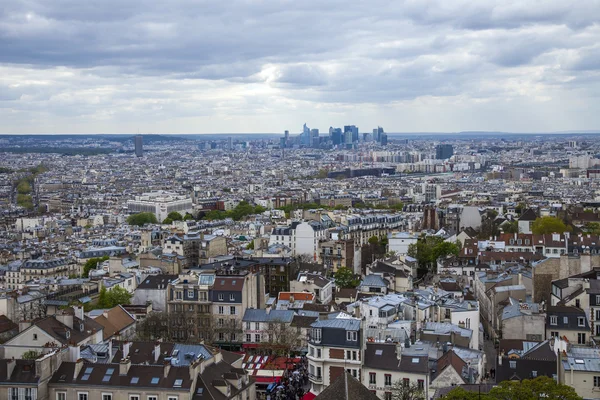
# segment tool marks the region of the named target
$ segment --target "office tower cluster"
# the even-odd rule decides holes
[[[280,146],[283,148],[289,148],[294,146],[310,148],[323,148],[333,147],[354,148],[358,143],[365,142],[376,142],[382,145],[387,145],[387,136],[382,127],[373,128],[373,133],[366,132],[361,135],[357,126],[353,125],[347,125],[342,128],[329,127],[329,136],[320,136],[319,129],[310,129],[305,123],[301,132],[298,136],[290,137],[289,131],[285,131],[284,136],[280,138]]]

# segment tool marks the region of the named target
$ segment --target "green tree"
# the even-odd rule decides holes
[[[132,296],[127,290],[119,286],[115,286],[109,290],[106,289],[106,287],[102,287],[99,296],[97,304],[97,308],[111,308],[124,304],[129,304],[130,300]]]
[[[173,221],[179,221],[183,220],[183,217],[179,212],[175,211],[171,211],[167,216],[167,218],[169,218]]]
[[[552,400],[583,400],[572,387],[562,384],[557,383],[554,379],[544,376],[530,380],[528,379],[521,381],[504,381],[494,388],[487,394],[480,394],[477,392],[470,392],[460,387],[455,388],[442,398],[446,400],[480,400],[538,400],[542,398]]]
[[[246,247],[247,250],[254,250],[255,247],[254,242],[255,241],[250,241],[250,242]]]
[[[354,274],[352,270],[347,267],[341,267],[335,272],[334,277],[336,287],[343,288],[355,288],[360,284],[360,279]]]
[[[194,219],[193,215],[192,215],[188,213],[187,212],[183,219],[185,221],[192,220]]]
[[[575,391],[572,387],[562,384],[558,384],[554,379],[544,376],[532,380],[526,379],[522,381],[504,381],[490,391],[489,396],[490,399],[499,400],[536,400],[542,398],[546,400],[580,400],[582,399]]]
[[[600,223],[596,222],[588,222],[590,223],[586,223],[584,227],[584,231],[589,234],[600,235]]]
[[[127,223],[130,225],[142,226],[146,224],[154,224],[159,223],[154,213],[148,212],[143,212],[141,213],[133,214],[127,218]]]
[[[422,274],[429,272],[435,273],[437,269],[437,259],[441,257],[445,257],[449,255],[458,255],[460,251],[460,242],[452,243],[444,241],[444,239],[438,236],[427,236],[419,238],[416,244],[409,245],[408,251],[408,255],[416,259],[421,273]]]
[[[107,297],[107,291],[106,287],[103,286],[100,291],[99,294],[99,296],[97,302],[97,308],[108,308],[107,306],[108,302]]]
[[[514,220],[516,221],[506,221],[500,225],[501,228],[504,233],[519,233],[518,221]]]
[[[82,276],[86,278],[89,277],[89,273],[92,269],[96,269],[99,263],[101,263],[109,259],[109,256],[102,256],[104,257],[96,258],[92,258],[88,259],[84,265],[83,269]]]
[[[17,186],[17,192],[20,194],[27,194],[31,193],[31,186],[27,180],[21,180]]]
[[[38,358],[41,354],[40,352],[34,350],[30,350],[25,352],[22,354],[22,359],[27,360],[34,360]]]
[[[419,388],[417,384],[413,384],[405,385],[402,380],[397,380],[394,384],[391,390],[392,394],[392,400],[425,400],[425,394],[423,389]]]
[[[170,218],[169,217],[165,218],[162,222],[162,224],[169,224],[169,225],[173,223],[173,220]]]
[[[254,214],[261,214],[266,211],[268,209],[260,205],[256,205],[254,208]]]
[[[549,216],[545,216],[536,219],[532,225],[532,232],[537,235],[549,234],[554,233],[563,233],[567,231],[567,227],[565,223],[560,219],[555,217]]]

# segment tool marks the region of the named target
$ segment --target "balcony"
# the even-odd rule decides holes
[[[310,383],[321,384],[323,383],[323,378],[322,376],[312,375],[314,374],[309,374],[309,380],[312,382]]]

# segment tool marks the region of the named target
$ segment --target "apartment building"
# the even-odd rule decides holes
[[[307,357],[308,361],[309,377],[312,392],[318,394],[346,371],[361,382],[361,375],[363,340],[360,320],[355,319],[335,318],[337,319],[321,320],[317,321],[311,325],[308,343],[308,352]]]

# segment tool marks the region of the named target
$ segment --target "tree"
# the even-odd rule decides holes
[[[193,215],[192,215],[188,213],[187,212],[183,219],[185,221],[192,220],[194,219]]]
[[[519,233],[518,221],[514,220],[516,221],[505,221],[500,227],[503,231],[505,233]]]
[[[254,242],[255,241],[250,241],[250,242],[246,247],[247,250],[254,250],[255,247]]]
[[[97,308],[111,308],[124,304],[129,304],[130,300],[132,296],[127,290],[119,286],[115,286],[109,290],[106,289],[106,287],[102,287],[99,296],[97,304]]]
[[[453,243],[447,242],[442,238],[437,236],[426,236],[419,238],[416,244],[409,245],[408,251],[408,255],[416,259],[422,276],[423,274],[429,272],[436,273],[437,263],[437,258],[444,257],[451,255],[458,255],[460,251],[460,242]]]
[[[31,193],[31,186],[27,180],[21,180],[17,186],[17,190],[18,194],[27,194]]]
[[[38,358],[41,354],[41,353],[34,350],[30,350],[25,352],[22,354],[22,359],[27,360],[34,360]]]
[[[92,269],[96,269],[99,263],[101,263],[109,259],[109,256],[104,256],[100,258],[92,258],[88,259],[84,265],[83,269],[82,276],[86,278],[89,277],[89,273]]]
[[[148,212],[143,212],[141,213],[133,214],[127,218],[127,223],[130,225],[142,226],[146,224],[152,223],[154,224],[158,223],[158,221],[154,213]]]
[[[162,224],[169,225],[173,223],[173,220],[170,218],[169,217],[165,218],[162,222]]]
[[[347,267],[341,267],[335,272],[334,277],[336,287],[343,288],[355,288],[359,285],[360,281],[356,275]]]
[[[175,211],[171,211],[167,216],[167,218],[171,219],[173,221],[179,221],[183,220],[183,217],[179,212]]]
[[[600,235],[600,223],[596,222],[590,222],[585,224],[584,229],[585,233],[597,235]]]
[[[507,400],[511,399],[522,400],[536,400],[542,398],[549,400],[578,400],[582,399],[575,391],[572,387],[563,384],[559,384],[553,379],[549,377],[543,376],[532,380],[526,379],[522,381],[504,381],[490,391],[489,398],[496,400]]]
[[[407,385],[401,380],[397,380],[394,384],[392,388],[392,400],[425,400],[425,394],[423,389],[419,388],[417,384],[411,384]]]
[[[486,394],[468,391],[460,387],[455,388],[442,398],[446,400],[460,400],[464,399],[471,400],[538,400],[542,398],[552,400],[582,400],[572,387],[562,384],[557,383],[553,378],[542,376],[531,380],[527,379],[520,381],[503,381]]]
[[[558,218],[550,216],[545,216],[536,219],[532,225],[532,232],[537,235],[549,234],[556,233],[563,233],[567,231],[567,227],[563,221]]]
[[[264,213],[267,209],[264,207],[260,205],[256,205],[254,209],[254,214],[260,214]]]
[[[293,351],[299,350],[302,344],[302,334],[294,327],[290,326],[290,324],[285,322],[277,320],[269,323],[268,330],[267,342],[260,347],[266,350],[273,355],[286,356],[290,356]]]

